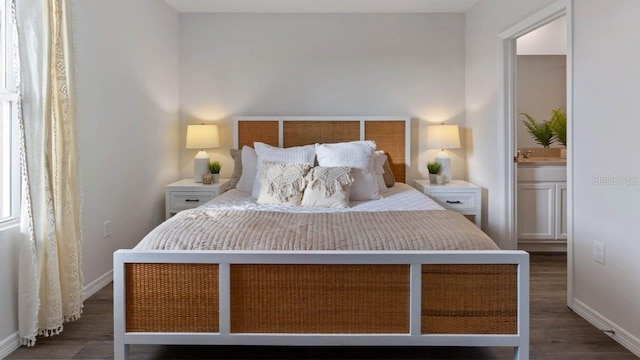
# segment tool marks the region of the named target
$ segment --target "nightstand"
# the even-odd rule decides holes
[[[446,209],[456,211],[464,215],[473,216],[476,226],[481,227],[481,187],[462,180],[452,180],[448,183],[442,185],[434,184],[430,184],[429,180],[416,180],[415,185],[417,189],[433,199],[439,204]]]
[[[202,183],[197,183],[192,179],[184,179],[166,186],[165,211],[166,220],[178,212],[183,210],[197,207],[205,203],[211,199],[225,192],[229,179],[220,179],[218,183],[209,185],[205,185]]]

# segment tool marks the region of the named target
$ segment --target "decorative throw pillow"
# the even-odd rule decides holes
[[[302,206],[313,207],[342,208],[349,208],[349,199],[350,185],[355,181],[351,173],[351,168],[347,167],[315,167],[310,170],[307,176],[307,185],[302,200]]]
[[[252,188],[256,178],[257,164],[258,158],[256,153],[254,149],[248,146],[244,146],[242,149],[241,159],[242,165],[242,174],[236,186],[237,190],[247,193],[252,193]]]
[[[308,164],[310,168],[313,166],[315,157],[315,145],[310,145],[297,147],[283,148],[274,147],[260,142],[255,142],[254,145],[256,153],[258,158],[257,163],[256,174],[260,174],[261,167],[263,162],[267,161],[287,164],[294,163]],[[260,181],[255,177],[251,193],[254,198],[258,198],[261,187]]]
[[[234,162],[234,169],[231,177],[228,183],[228,188],[226,189],[231,189],[235,188],[242,174],[242,161],[241,154],[242,156],[242,151],[238,149],[230,149],[230,154]]]
[[[374,165],[374,161],[375,143],[371,141],[358,141],[353,142],[330,144],[316,144],[316,151],[319,165],[323,167],[352,167],[351,173],[355,180],[350,189],[350,200],[373,200],[380,199],[377,180],[375,176]]]
[[[296,163],[286,164],[266,161],[262,163],[261,169],[258,176],[261,186],[257,202],[257,204],[295,206],[300,205],[303,193],[306,183],[306,177],[311,165],[304,163]]]
[[[395,183],[395,178],[393,173],[390,167],[390,162],[389,164],[388,156],[383,166],[384,172],[383,177],[386,185],[388,189],[389,188],[393,187]]]
[[[376,151],[374,157],[374,171],[379,191],[382,192],[388,190],[384,180],[384,164],[387,159],[387,157],[383,151]]]
[[[382,150],[378,150],[375,152],[377,157],[380,154],[385,155],[384,158],[384,162],[382,168],[383,172],[382,174],[386,189],[394,186],[395,182],[395,178],[390,166],[388,155]],[[378,174],[379,169],[375,170]]]

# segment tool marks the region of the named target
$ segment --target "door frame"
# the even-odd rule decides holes
[[[573,222],[573,153],[572,149],[573,141],[573,31],[572,0],[558,0],[501,32],[499,36],[500,65],[499,95],[502,130],[505,138],[504,159],[506,185],[505,190],[505,233],[503,247],[510,249],[517,249],[517,222],[516,215],[517,203],[516,194],[517,184],[516,167],[513,159],[516,155],[517,118],[516,109],[517,94],[516,85],[516,68],[517,64],[516,39],[565,15],[567,22],[567,98],[566,110],[567,116],[567,306],[573,308]]]

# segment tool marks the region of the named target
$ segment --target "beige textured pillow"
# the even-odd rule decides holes
[[[304,163],[295,163],[287,164],[265,161],[262,164],[258,179],[260,182],[260,189],[257,203],[265,205],[274,205],[295,206],[300,205],[303,192],[307,182],[306,177],[311,165]]]
[[[350,185],[354,182],[354,178],[351,174],[351,168],[347,167],[315,167],[308,172],[307,179],[308,183],[302,199],[302,205],[309,207],[344,208],[349,208],[349,201]]]
[[[383,151],[376,151],[374,157],[374,172],[376,180],[378,184],[378,189],[381,193],[386,191],[387,187],[384,178],[384,167],[383,169],[384,164],[387,160],[387,157]]]
[[[236,188],[236,186],[242,174],[242,158],[241,160],[242,151],[238,149],[230,149],[230,154],[234,161],[234,169],[232,175],[228,184],[228,189],[232,189]]]
[[[315,145],[309,145],[285,148],[274,147],[264,143],[258,142],[254,142],[254,145],[258,160],[256,168],[258,176],[262,165],[265,161],[281,163],[302,163],[309,164],[311,168],[314,164],[315,154]],[[258,198],[261,185],[259,180],[255,177],[251,193],[254,198]]]
[[[388,156],[383,166],[384,173],[383,174],[384,181],[387,188],[390,188],[394,186],[395,182],[395,178],[393,173],[390,167]]]

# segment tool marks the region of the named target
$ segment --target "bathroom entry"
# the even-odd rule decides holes
[[[516,179],[516,221],[518,248],[532,252],[567,252],[567,184],[566,151],[567,69],[567,30],[566,15],[555,20],[522,36],[517,38],[516,75]]]

